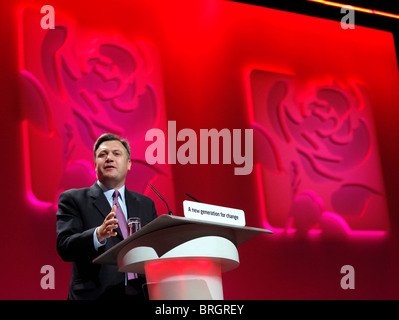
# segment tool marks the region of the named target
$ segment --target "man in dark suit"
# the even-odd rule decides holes
[[[60,195],[57,214],[57,250],[63,261],[72,261],[72,271],[68,299],[76,300],[87,299],[143,299],[143,292],[141,287],[146,279],[141,275],[129,281],[127,275],[118,271],[116,265],[99,265],[91,263],[93,259],[123,240],[123,238],[116,214],[118,205],[126,218],[133,217],[140,217],[142,227],[157,217],[154,202],[148,197],[126,189],[125,184],[126,176],[131,167],[130,150],[128,142],[112,134],[104,134],[98,138],[94,146],[95,168],[98,180],[90,188],[72,189],[64,192]],[[113,206],[115,189],[118,202]]]

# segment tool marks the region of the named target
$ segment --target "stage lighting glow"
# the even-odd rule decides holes
[[[349,4],[345,4],[331,1],[315,0],[309,0],[307,1],[315,2],[330,6],[338,7],[342,8],[343,7],[349,7],[353,8],[353,10],[366,13],[379,15],[397,19],[399,19],[399,15],[397,14],[389,13],[372,9],[365,8],[357,6],[353,6]]]

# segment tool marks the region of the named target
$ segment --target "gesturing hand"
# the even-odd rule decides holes
[[[96,233],[98,241],[101,242],[105,239],[117,235],[117,232],[113,230],[118,227],[117,223],[118,221],[115,217],[117,208],[114,204],[111,211],[107,216],[103,222],[101,226],[98,227]]]

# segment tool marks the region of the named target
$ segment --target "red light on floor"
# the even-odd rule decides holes
[[[199,259],[176,259],[172,260],[165,260],[148,263],[145,267],[149,297],[152,300],[169,300],[202,299],[208,300],[211,299],[223,300],[223,292],[221,274],[221,264],[214,261]]]
[[[148,282],[158,282],[170,277],[183,277],[187,275],[194,274],[200,274],[203,276],[211,276],[221,274],[221,268],[220,264],[215,263],[211,261],[203,260],[172,260],[170,261],[154,262],[147,265],[145,267]]]

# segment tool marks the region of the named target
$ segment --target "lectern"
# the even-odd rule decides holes
[[[117,264],[119,272],[126,272],[141,273],[146,275],[149,298],[153,300],[194,300],[198,299],[211,300],[223,300],[223,290],[221,273],[238,267],[239,263],[238,246],[260,233],[273,233],[265,229],[228,225],[220,223],[191,219],[184,217],[161,215],[150,223],[95,259],[93,263],[106,264]]]

